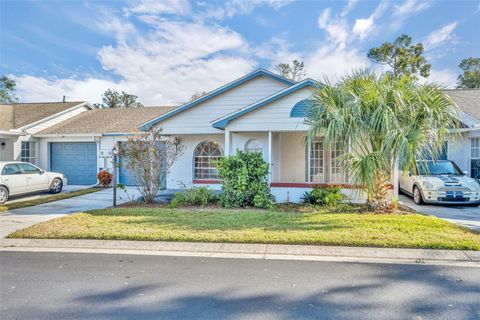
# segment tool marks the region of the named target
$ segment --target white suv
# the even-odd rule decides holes
[[[399,184],[401,191],[413,197],[414,202],[418,205],[425,203],[450,204],[459,204],[480,205],[480,185],[478,181],[465,175],[453,161],[445,160],[425,160],[423,161],[417,161],[416,172],[401,172]]]
[[[62,173],[47,172],[32,164],[24,162],[10,162],[0,161],[0,204],[5,203],[11,195],[17,195],[26,193],[47,191],[54,194],[61,192],[63,185],[66,185],[66,180]]]

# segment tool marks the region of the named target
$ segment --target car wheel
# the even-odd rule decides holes
[[[7,188],[2,186],[0,186],[0,204],[1,204],[5,203],[8,199],[9,197],[9,193]]]
[[[51,186],[49,192],[52,194],[56,194],[61,192],[63,187],[63,181],[57,178],[52,181]]]
[[[423,198],[420,189],[416,186],[415,185],[413,192],[413,199],[415,203],[415,204],[420,205],[424,204]]]

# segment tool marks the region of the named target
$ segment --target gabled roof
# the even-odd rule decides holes
[[[480,122],[480,89],[452,89],[444,91],[447,95],[451,97],[460,110]]]
[[[141,130],[148,130],[154,125],[177,114],[189,109],[205,101],[215,97],[242,84],[247,82],[257,77],[261,76],[265,76],[278,81],[291,85],[295,84],[296,82],[288,79],[264,69],[258,69],[223,86],[216,89],[197,99],[182,105],[179,107],[161,116],[144,123],[141,126]]]
[[[13,129],[18,129],[52,116],[82,104],[87,104],[83,101],[78,101],[74,102],[54,102],[32,103],[20,103],[16,104],[0,105],[0,130],[7,131]]]
[[[69,135],[82,134],[103,134],[107,133],[114,134],[128,134],[137,131],[139,125],[149,120],[159,116],[173,109],[175,107],[164,106],[159,107],[124,108],[104,109],[95,109],[84,112],[71,118],[37,133],[36,136],[49,135],[60,135],[65,134]]]
[[[236,111],[216,120],[212,124],[212,126],[218,129],[225,129],[229,122],[250,112],[266,105],[287,95],[306,87],[312,87],[317,86],[320,84],[318,81],[311,79],[306,79],[298,83],[275,93],[274,94],[256,102],[250,105]]]

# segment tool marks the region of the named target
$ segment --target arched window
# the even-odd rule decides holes
[[[245,152],[259,152],[263,154],[263,148],[262,144],[259,140],[255,139],[251,139],[247,141],[245,145]]]
[[[217,143],[205,141],[201,143],[195,148],[194,155],[194,179],[201,180],[219,180],[218,173],[216,168],[217,162],[223,154],[221,147]]]

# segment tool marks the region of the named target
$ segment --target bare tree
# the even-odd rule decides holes
[[[292,64],[286,63],[280,63],[277,65],[275,67],[276,72],[282,76],[288,79],[290,79],[294,81],[299,81],[303,79],[306,75],[306,73],[304,69],[304,65],[303,61],[293,60]]]
[[[205,91],[195,91],[190,98],[189,102],[190,101],[193,101],[207,94]]]
[[[164,188],[162,181],[174,163],[183,153],[184,147],[179,143],[178,139],[168,136],[163,135],[161,130],[152,129],[150,131],[138,133],[134,136],[128,139],[127,143],[122,143],[122,147],[119,152],[119,156],[123,157],[122,165],[133,174],[135,182],[140,193],[146,203],[153,203],[157,193]]]

